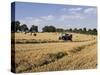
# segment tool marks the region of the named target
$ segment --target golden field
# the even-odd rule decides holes
[[[30,35],[30,33],[26,34],[26,35],[23,33],[15,33],[15,43],[16,41],[15,48],[15,57],[16,71],[17,73],[22,72],[37,72],[50,71],[67,70],[87,69],[93,69],[97,67],[97,36],[81,34],[74,33],[70,33],[73,35],[72,42],[70,41],[58,41],[59,33],[37,33],[37,36]],[[32,41],[34,42],[31,42]]]
[[[64,42],[58,39],[58,38],[60,34],[61,33],[37,33],[37,36],[31,35],[29,34],[31,33],[27,33],[26,35],[23,33],[15,33],[15,40],[14,38],[15,42],[20,43],[46,43],[50,42],[48,43],[52,42],[50,43],[55,42]],[[72,37],[73,42],[83,42],[93,40],[97,37],[96,36],[90,35],[89,34],[87,38],[87,35],[79,34],[73,33],[69,33],[73,35],[73,39]]]

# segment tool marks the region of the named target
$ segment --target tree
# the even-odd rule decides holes
[[[60,28],[57,28],[56,31],[59,32],[64,32],[64,29]]]
[[[38,32],[38,26],[32,25],[30,29],[30,32]]]
[[[14,21],[12,22],[11,23],[11,31],[13,32],[17,32],[19,30],[20,32],[20,22],[18,21]]]
[[[50,27],[46,26],[42,28],[42,31],[45,32],[49,32],[48,28],[49,30],[49,28]]]
[[[56,28],[53,26],[49,26],[49,31],[52,32],[56,32]]]
[[[93,30],[89,29],[87,30],[90,32]]]
[[[73,32],[72,28],[64,30],[66,32]]]
[[[87,29],[85,28],[83,28],[83,33],[87,33]]]
[[[21,31],[25,32],[28,31],[28,28],[26,24],[23,24],[21,27]]]
[[[93,32],[97,32],[97,29],[95,28],[94,27]]]
[[[78,30],[80,34],[81,32],[82,34],[82,29],[81,28]]]
[[[72,32],[72,28],[70,28],[69,31]]]
[[[83,31],[86,32],[87,31],[86,28],[83,28]]]
[[[78,29],[76,28],[74,28],[73,32],[78,32]]]
[[[18,29],[20,32],[20,23],[21,22],[17,21],[15,23],[15,30],[17,33]]]
[[[46,26],[42,28],[42,31],[45,32],[56,32],[56,28],[53,26]]]
[[[87,34],[97,35],[97,29],[95,28],[93,29],[88,29]]]
[[[93,34],[96,35],[97,35],[97,29],[95,27],[93,30]]]

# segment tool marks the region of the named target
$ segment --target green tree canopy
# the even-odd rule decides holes
[[[60,28],[57,28],[56,31],[59,32],[64,32],[64,29]]]
[[[30,32],[38,32],[38,26],[32,25],[30,29]]]
[[[26,24],[23,24],[21,27],[21,31],[25,32],[28,31],[28,28]]]
[[[11,31],[13,32],[17,32],[19,30],[20,32],[20,22],[18,21],[14,21],[12,22],[11,23]]]
[[[56,28],[53,26],[46,26],[42,28],[42,31],[45,32],[56,32]]]

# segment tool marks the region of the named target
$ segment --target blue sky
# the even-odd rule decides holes
[[[59,28],[65,28],[63,29],[72,28],[84,28],[82,27],[91,28],[97,28],[97,8],[93,6],[89,6],[69,5],[49,4],[34,3],[20,2],[16,2],[15,11],[15,20],[18,20],[22,23],[20,24],[27,24],[28,27],[31,27],[31,25],[37,25],[39,27],[39,31],[41,31],[44,26],[47,25],[52,25]]]

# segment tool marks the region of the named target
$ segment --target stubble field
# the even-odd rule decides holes
[[[29,33],[25,35],[24,33],[15,33],[15,56],[16,72],[37,72],[50,71],[67,70],[87,69],[93,69],[97,67],[97,36],[92,35],[88,35],[82,34],[71,33],[73,36],[72,42],[70,41],[62,41],[58,40],[59,34],[60,33],[37,33],[37,36],[30,35]]]

